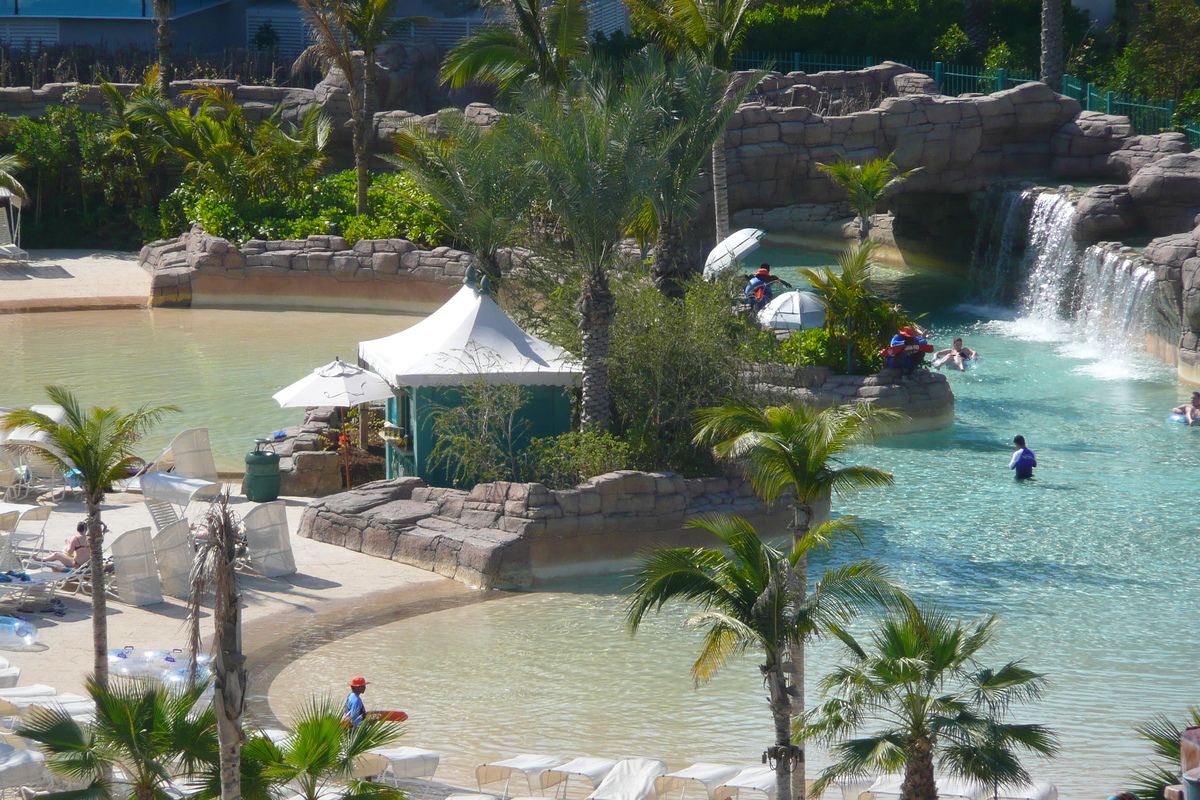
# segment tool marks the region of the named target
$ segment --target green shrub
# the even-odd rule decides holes
[[[956,23],[951,25],[936,42],[933,49],[933,54],[935,58],[945,61],[958,62],[970,51],[970,41],[963,29]]]
[[[631,447],[608,432],[585,430],[534,440],[526,454],[528,461],[527,473],[530,479],[541,482],[553,489],[571,489],[588,478],[621,469],[630,468],[634,462],[634,453]]]

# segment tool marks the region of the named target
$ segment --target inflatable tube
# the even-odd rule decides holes
[[[377,711],[368,711],[365,716],[366,719],[372,721],[397,722],[405,722],[408,718],[407,713],[403,711],[387,710],[379,710]]]
[[[185,680],[190,666],[187,656],[181,649],[169,650],[142,650],[129,646],[119,650],[109,651],[109,662],[110,674],[120,677],[133,678],[148,678],[170,684]],[[197,658],[199,680],[207,680],[210,674],[209,664],[210,658],[204,654]]]
[[[9,648],[19,648],[30,647],[38,642],[38,632],[36,626],[21,618],[5,616],[0,616],[0,647]]]
[[[1182,414],[1172,413],[1166,417],[1166,421],[1170,423],[1177,423],[1188,424],[1186,416]]]
[[[919,343],[913,342],[885,347],[879,351],[879,355],[885,358],[898,356],[907,353],[914,353],[918,352],[931,353],[935,351],[934,346],[927,343]]]

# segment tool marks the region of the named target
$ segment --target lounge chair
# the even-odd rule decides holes
[[[658,778],[656,787],[660,797],[677,789],[681,799],[689,783],[697,783],[703,787],[709,800],[721,800],[716,790],[727,781],[734,778],[741,772],[741,768],[711,763],[696,763],[684,769]]]
[[[23,263],[28,262],[29,256],[27,252],[19,248],[15,243],[8,208],[0,208],[0,248],[0,260],[9,261],[15,261]]]
[[[132,529],[120,535],[111,544],[114,569],[114,581],[117,597],[121,602],[136,606],[152,605],[163,601],[161,585],[151,540],[149,527]]]
[[[507,797],[512,778],[518,773],[524,776],[531,795],[540,787],[541,776],[545,771],[562,765],[564,760],[554,756],[531,754],[521,754],[508,759],[482,764],[476,767],[475,774],[480,791],[484,785],[505,781],[501,797]]]
[[[768,766],[755,766],[742,769],[737,775],[714,788],[717,800],[726,800],[739,797],[742,790],[751,790],[763,793],[768,800],[774,800],[776,791],[776,778],[774,770]]]
[[[2,445],[8,454],[9,461],[16,457],[24,471],[27,492],[53,493],[61,489],[65,491],[70,489],[58,465],[45,456],[45,451],[52,451],[47,435],[43,432],[23,426],[9,431]],[[43,414],[58,424],[66,421],[66,411],[60,406],[52,404],[32,405],[30,410]]]
[[[187,477],[165,472],[153,471],[141,477],[140,485],[145,503],[158,530],[183,519],[192,503],[200,499],[208,499],[216,497],[221,488],[221,484],[207,479]]]
[[[163,594],[186,600],[190,595],[191,587],[191,572],[195,552],[190,539],[190,528],[187,519],[183,518],[162,527],[152,539],[152,544]]]
[[[0,545],[0,572],[21,569],[23,559],[36,555],[43,549],[45,529],[52,510],[52,506],[44,505],[0,503],[0,536],[4,537]],[[21,530],[22,523],[26,523],[25,530]],[[41,522],[40,526],[35,524]]]
[[[587,800],[651,800],[657,796],[656,782],[659,777],[667,774],[667,764],[659,759],[636,757],[626,757],[620,759],[595,790],[588,796]]]
[[[297,569],[291,546],[286,513],[286,503],[281,500],[258,505],[245,515],[243,522],[250,566],[255,572],[266,577],[276,577],[294,574]]]
[[[45,785],[51,781],[51,777],[45,766],[45,758],[40,751],[19,746],[4,741],[0,746],[0,795],[25,787]]]
[[[195,428],[181,431],[164,450],[139,473],[124,484],[123,488],[128,491],[142,491],[141,478],[145,475],[157,472],[168,472],[183,477],[208,481],[219,484],[215,462],[212,453],[208,430],[204,428]]]
[[[578,777],[587,781],[594,791],[615,767],[617,762],[611,759],[580,757],[571,760],[555,768],[546,770],[541,774],[540,787],[543,791],[556,786],[556,795],[565,798],[571,777]]]
[[[936,781],[937,794],[940,800],[983,800],[991,795],[991,789],[977,782],[946,776],[937,776]],[[885,774],[876,779],[864,794],[873,800],[889,800],[900,797],[904,774]]]
[[[418,778],[433,778],[440,763],[440,756],[437,752],[413,747],[378,748],[369,752],[382,757],[388,761],[386,769],[378,774],[377,781],[397,787],[400,780]]]
[[[16,687],[21,673],[21,668],[12,666],[7,659],[0,657],[0,691]]]

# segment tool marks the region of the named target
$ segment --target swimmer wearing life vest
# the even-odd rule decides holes
[[[1010,461],[1009,469],[1015,470],[1015,480],[1024,480],[1033,478],[1033,470],[1037,465],[1036,457],[1033,451],[1027,447],[1025,438],[1021,435],[1016,435],[1013,440],[1018,449],[1014,452]]]
[[[891,341],[889,346],[879,351],[879,355],[885,358],[887,366],[901,369],[904,377],[910,377],[915,370],[924,363],[925,354],[935,352],[933,347],[912,325],[907,325],[900,328]]]

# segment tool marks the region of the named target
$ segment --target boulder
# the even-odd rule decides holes
[[[1076,210],[1072,225],[1072,235],[1077,244],[1084,246],[1106,239],[1118,239],[1133,232],[1138,220],[1137,211],[1127,185],[1101,185],[1089,189],[1076,204]]]
[[[910,72],[897,75],[892,78],[892,87],[897,96],[903,97],[911,95],[940,95],[941,91],[934,79],[924,73],[916,72]]]
[[[1164,157],[1140,169],[1129,183],[1128,189],[1140,218],[1152,233],[1160,235],[1192,231],[1200,206],[1200,153],[1179,153]]]

